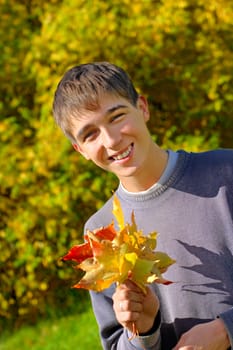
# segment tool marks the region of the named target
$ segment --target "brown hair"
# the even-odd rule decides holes
[[[75,142],[72,132],[72,120],[73,120],[81,115],[80,111],[87,110],[93,111],[99,108],[99,98],[102,93],[111,93],[123,97],[135,106],[138,98],[138,94],[132,82],[126,72],[121,68],[108,62],[95,62],[93,63],[83,64],[72,68],[66,72],[64,76],[58,85],[54,97],[53,108],[53,112],[55,120],[68,138],[73,142]]]

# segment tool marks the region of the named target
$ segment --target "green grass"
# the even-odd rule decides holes
[[[18,330],[10,334],[6,332],[0,336],[0,350],[70,350],[74,349],[81,350],[102,350],[99,338],[98,329],[91,307],[89,307],[86,311],[79,314],[64,316],[60,318],[40,321],[34,326],[25,326]]]

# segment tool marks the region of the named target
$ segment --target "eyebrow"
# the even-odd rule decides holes
[[[105,114],[104,112],[104,117],[108,117],[107,116],[122,108],[126,108],[128,106],[123,104],[122,104],[118,104],[106,110]],[[77,134],[77,139],[82,139],[82,138],[85,133],[91,126],[91,124],[88,124],[84,126]]]
[[[119,109],[124,108],[125,108],[128,106],[123,104],[119,104],[110,108],[106,111],[105,116],[106,116],[114,112]]]

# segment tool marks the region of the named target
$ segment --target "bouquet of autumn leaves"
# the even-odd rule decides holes
[[[80,269],[85,273],[73,288],[82,288],[99,292],[107,288],[113,283],[119,284],[124,282],[128,278],[134,282],[146,294],[146,285],[155,282],[169,285],[171,281],[164,279],[162,275],[175,261],[163,252],[156,251],[157,237],[157,233],[153,232],[145,236],[141,230],[138,230],[135,220],[134,212],[132,212],[131,220],[131,224],[125,223],[123,212],[119,200],[115,195],[113,199],[113,214],[117,222],[119,229],[115,230],[113,221],[109,226],[97,229],[93,231],[87,231],[85,237],[85,243],[73,246],[69,251],[62,259],[64,261],[71,260],[77,263],[74,269]]]

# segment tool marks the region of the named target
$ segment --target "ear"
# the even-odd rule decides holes
[[[76,152],[77,151],[79,153],[88,160],[90,159],[89,157],[83,150],[80,146],[81,145],[75,144],[77,143],[72,143],[72,145]]]
[[[142,111],[144,118],[145,121],[147,122],[150,118],[150,114],[147,100],[145,96],[139,95],[137,103],[137,107]]]

